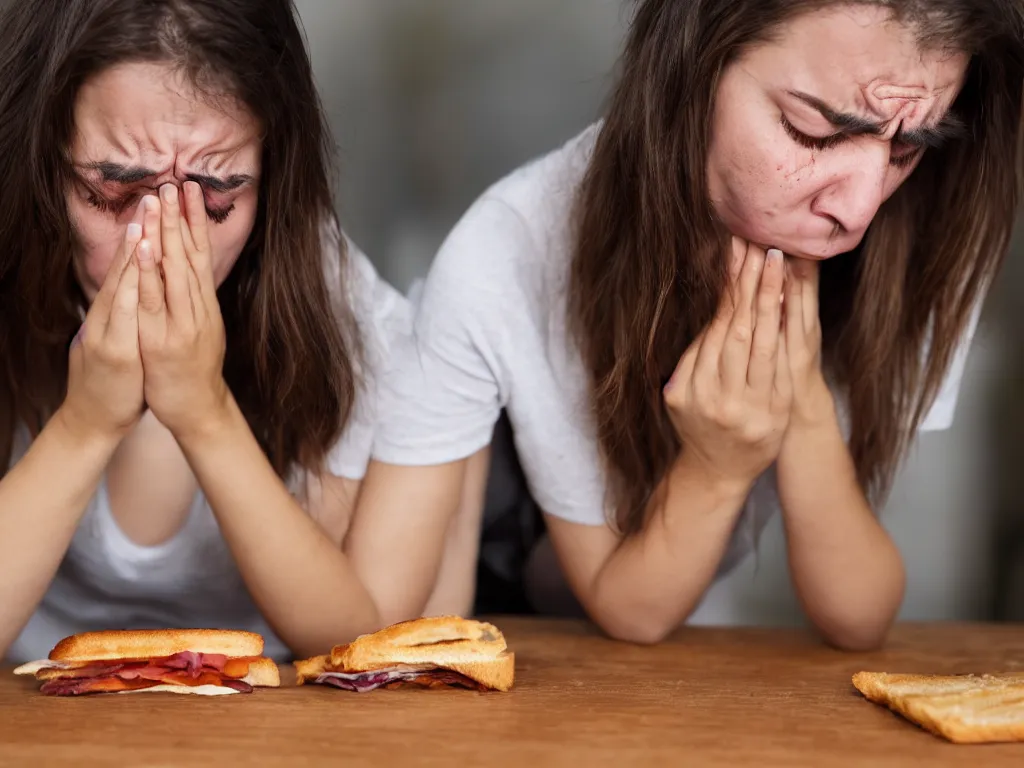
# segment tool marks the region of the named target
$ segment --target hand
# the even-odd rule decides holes
[[[138,250],[139,282],[139,339],[145,378],[145,399],[154,416],[178,438],[203,431],[220,420],[226,413],[230,395],[223,377],[225,333],[216,293],[205,203],[201,189],[195,182],[187,182],[180,196],[176,186],[168,184],[160,188],[161,200],[150,197],[145,219],[143,237]],[[180,197],[184,197],[186,220],[181,215]]]
[[[750,484],[776,459],[788,420],[791,401],[791,388],[785,338],[781,331],[781,306],[784,278],[783,254],[774,250],[767,256],[764,250],[733,237],[729,285],[722,298],[718,312],[708,328],[687,349],[665,391],[665,400],[683,446],[682,460],[694,461],[713,478],[731,483]]]
[[[786,263],[784,329],[793,395],[791,414],[791,428],[816,425],[827,419],[834,418],[834,403],[823,374],[821,363],[821,331],[818,300],[819,280],[819,264],[814,260],[787,258]]]
[[[141,203],[134,219],[127,227],[123,241],[87,314],[84,322],[73,341],[69,355],[68,391],[57,414],[69,428],[81,437],[99,435],[120,438],[136,424],[143,410],[143,370],[139,347],[138,301],[139,297],[139,273],[135,259],[142,232],[143,207]]]

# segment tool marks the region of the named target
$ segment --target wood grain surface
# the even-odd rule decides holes
[[[906,625],[896,628],[883,652],[856,656],[825,648],[811,633],[799,630],[684,628],[661,646],[640,647],[608,640],[586,625],[578,622],[497,618],[517,658],[515,689],[507,694],[444,690],[380,690],[362,695],[316,686],[291,687],[290,667],[284,668],[284,688],[215,698],[155,694],[54,698],[38,695],[36,682],[0,669],[0,765],[267,766],[548,766],[934,766],[957,765],[992,768],[1024,765],[1024,745],[950,745],[863,699],[852,686],[850,676],[858,670],[928,673],[998,672],[1024,669],[1024,628],[1008,625]]]

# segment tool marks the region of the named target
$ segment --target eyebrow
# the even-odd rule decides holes
[[[157,176],[159,172],[143,167],[131,166],[106,161],[84,164],[84,168],[99,172],[103,181],[123,185],[132,185]],[[185,179],[197,182],[202,186],[217,192],[228,192],[239,188],[254,181],[254,177],[247,174],[235,174],[225,178],[221,178],[203,174],[186,174]]]
[[[833,108],[817,97],[798,91],[786,91],[791,95],[818,111],[828,122],[845,133],[852,135],[882,135],[886,125],[855,114],[845,113]],[[958,116],[948,112],[939,123],[933,126],[909,130],[900,129],[895,138],[899,142],[913,146],[939,148],[949,140],[964,137],[967,132],[965,124]]]

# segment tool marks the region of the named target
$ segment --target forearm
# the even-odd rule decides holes
[[[4,656],[45,593],[65,554],[81,518],[119,442],[118,437],[86,437],[69,428],[59,411],[34,441],[24,457],[0,481],[0,659]]]
[[[901,557],[894,543],[876,519],[856,477],[855,467],[833,414],[814,425],[794,428],[787,436],[778,463],[778,481],[788,547],[789,565],[795,588],[806,613],[830,644],[847,649],[870,649],[880,645],[902,602],[905,580]]]
[[[296,655],[307,656],[326,652],[330,647],[378,627],[377,609],[345,555],[300,506],[270,465],[233,399],[226,415],[214,428],[193,437],[179,437],[180,444],[208,500],[247,587],[267,621]]]
[[[727,485],[710,481],[681,457],[662,483],[663,503],[653,510],[643,531],[623,541],[598,574],[589,608],[592,618],[609,634],[620,639],[647,643],[658,642],[683,622],[695,609],[714,578],[751,485]]]

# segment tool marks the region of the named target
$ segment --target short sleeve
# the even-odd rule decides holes
[[[382,407],[373,449],[376,460],[399,465],[432,465],[464,459],[489,444],[506,397],[503,351],[515,327],[529,311],[521,303],[515,265],[528,241],[518,218],[504,203],[484,197],[473,205],[444,241],[421,290],[411,338],[404,340],[388,372],[382,392]]]
[[[358,382],[353,410],[341,435],[326,457],[326,469],[331,475],[360,481],[365,474],[370,458],[379,411],[379,398],[381,381],[396,351],[411,333],[412,315],[411,305],[401,294],[380,277],[367,257],[346,236],[347,255],[343,261],[339,254],[340,237],[346,237],[333,226],[324,233],[325,274],[333,303],[346,301],[355,319],[364,352],[363,367],[358,370]],[[345,268],[344,277],[341,271],[342,264]]]

